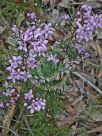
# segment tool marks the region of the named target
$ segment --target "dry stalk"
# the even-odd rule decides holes
[[[102,95],[102,90],[101,90],[88,80],[85,78],[80,74],[76,72],[73,72],[73,74],[80,78],[85,82],[88,84],[95,90],[100,94]]]
[[[8,136],[9,129],[11,122],[12,119],[15,111],[16,105],[12,105],[8,110],[8,112],[4,119],[3,124],[2,132],[2,136]]]

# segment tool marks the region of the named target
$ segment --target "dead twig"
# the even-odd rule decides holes
[[[92,83],[88,80],[83,77],[83,76],[76,72],[73,72],[73,74],[80,78],[85,82],[89,84],[92,88],[102,95],[102,91],[98,88]]]
[[[8,136],[9,129],[11,122],[11,121],[13,117],[16,106],[17,105],[12,105],[9,109],[7,114],[4,119],[3,123],[2,132],[2,136]]]

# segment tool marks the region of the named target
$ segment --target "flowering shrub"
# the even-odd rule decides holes
[[[28,13],[27,16],[27,23],[28,27],[23,31],[22,29],[18,29],[15,24],[12,29],[12,30],[15,34],[16,37],[18,41],[18,44],[19,56],[12,56],[12,57],[9,61],[9,65],[7,68],[8,72],[9,70],[9,75],[7,79],[14,83],[16,87],[16,83],[24,81],[25,82],[31,78],[32,76],[30,72],[32,71],[30,70],[37,68],[38,66],[37,62],[43,57],[45,56],[47,49],[46,44],[47,46],[48,41],[48,37],[53,33],[54,29],[52,29],[51,24],[44,24],[39,22],[41,21],[37,20],[35,13]],[[29,93],[25,93],[24,96],[24,101],[26,100],[26,103],[24,102],[24,106],[26,105],[27,107],[30,111],[32,113],[36,111],[40,111],[42,108],[43,110],[45,109],[46,101],[40,98],[34,98],[32,88]],[[18,90],[12,86],[9,86],[8,82],[5,82],[5,86],[6,90],[3,94],[7,97],[9,97],[8,103],[6,105],[8,106],[13,104],[17,101],[20,96],[20,92],[18,92]],[[53,60],[57,62],[55,58],[53,57],[52,56],[52,60],[50,56],[50,60],[48,61],[53,61]],[[2,108],[4,107],[2,101],[0,104],[1,105],[0,108]]]
[[[10,106],[17,103],[21,97],[23,101],[22,105],[27,108],[30,113],[39,112],[40,110],[44,110],[46,105],[46,100],[41,98],[36,97],[35,88],[33,87],[39,86],[43,84],[45,88],[49,87],[50,85],[52,86],[53,81],[62,81],[61,86],[67,84],[68,77],[66,75],[65,79],[61,78],[62,77],[68,73],[68,70],[74,70],[75,68],[79,63],[78,62],[73,60],[77,57],[75,56],[80,56],[81,58],[86,59],[89,57],[89,53],[87,51],[86,47],[82,45],[81,44],[89,41],[93,39],[93,35],[98,32],[98,29],[102,28],[102,15],[100,15],[94,14],[91,7],[86,5],[83,5],[77,13],[75,18],[75,22],[77,26],[76,33],[77,34],[73,37],[77,41],[74,47],[73,42],[73,38],[70,41],[72,42],[64,41],[60,41],[55,42],[55,44],[50,47],[47,46],[49,42],[49,37],[54,33],[55,29],[53,29],[51,23],[45,24],[47,23],[43,23],[36,17],[38,16],[34,13],[27,13],[26,17],[26,28],[22,26],[19,30],[15,24],[12,29],[12,30],[17,40],[17,51],[16,55],[11,56],[7,69],[8,73],[7,81],[4,84],[5,92],[4,90],[3,95],[7,98],[7,102],[0,101],[0,109],[4,108],[6,106]],[[70,21],[70,16],[66,15],[61,19],[63,19],[67,22]],[[28,82],[29,80],[32,85],[28,88]],[[70,54],[74,56],[74,57],[69,58]],[[59,83],[57,87],[60,87]],[[20,90],[19,88],[20,85]]]

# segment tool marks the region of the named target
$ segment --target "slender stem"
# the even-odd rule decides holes
[[[83,81],[87,83],[99,93],[102,95],[102,90],[101,90],[98,88],[92,83],[88,80],[83,77],[83,76],[76,72],[73,72],[73,74],[77,76],[83,80]]]

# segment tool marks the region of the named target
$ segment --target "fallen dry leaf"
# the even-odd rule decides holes
[[[58,30],[57,30],[50,36],[49,36],[48,40],[51,41],[55,41],[63,39],[65,35],[62,31]]]
[[[64,107],[65,111],[69,113],[71,115],[75,115],[76,112],[75,112],[74,108],[71,104],[67,103],[69,104],[65,104]]]
[[[68,0],[67,1],[63,0],[58,4],[59,7],[64,8],[69,8],[70,6],[70,4]]]
[[[102,132],[102,125],[100,126],[99,126],[95,128],[92,130],[88,131],[88,134],[99,132]]]
[[[53,35],[56,40],[58,40],[63,39],[65,35],[62,31],[58,30],[54,32]]]
[[[50,0],[50,6],[52,10],[54,8],[57,7],[58,3],[62,0]]]
[[[97,127],[97,123],[89,121],[86,121],[84,125],[90,126],[88,127],[90,128],[96,128]]]
[[[47,20],[47,18],[44,12],[40,12],[39,18],[41,21],[42,22],[46,22]]]
[[[63,119],[59,121],[57,121],[57,126],[60,128],[66,127],[67,125],[67,127],[73,124],[73,122],[74,124],[76,120],[76,116],[71,116],[73,117],[66,117]]]

